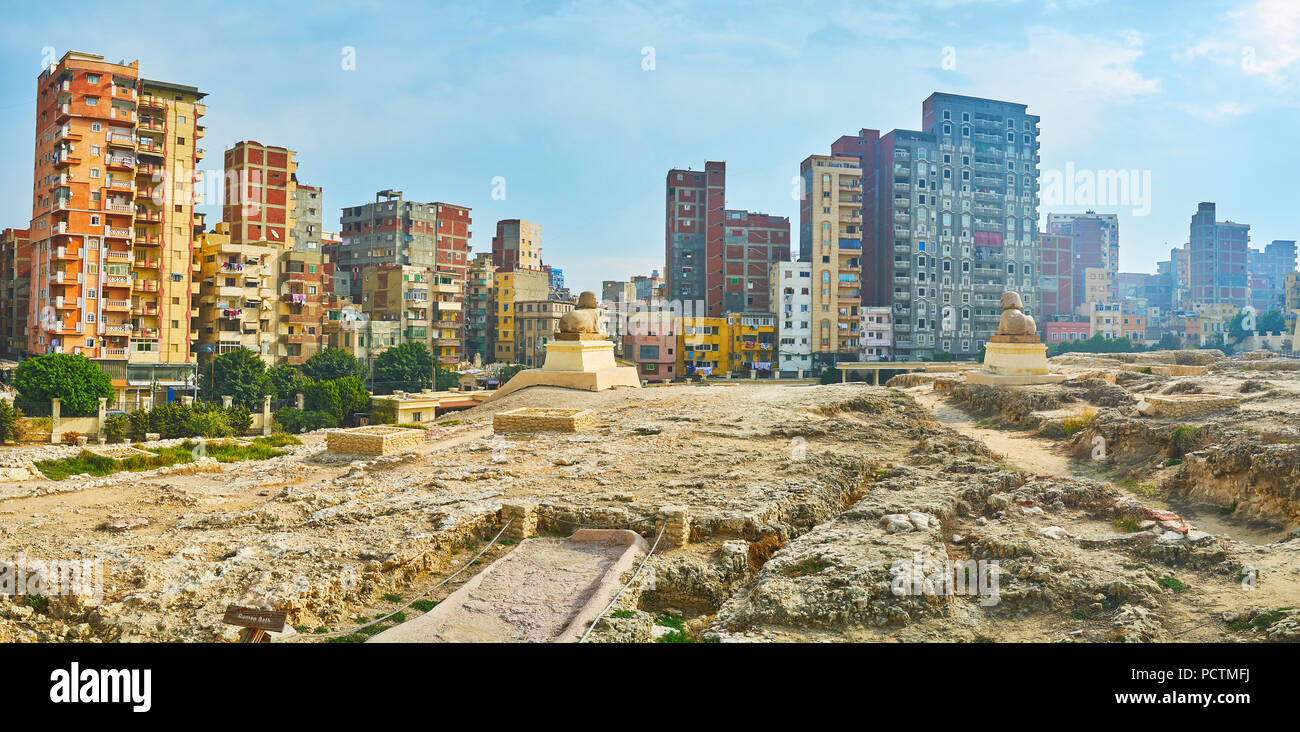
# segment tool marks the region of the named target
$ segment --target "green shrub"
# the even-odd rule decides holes
[[[105,421],[105,433],[107,442],[115,444],[123,442],[126,436],[129,425],[129,420],[127,415],[123,413],[116,413],[108,416]]]
[[[251,412],[246,408],[242,406],[234,406],[225,410],[226,420],[234,436],[241,436],[246,434],[251,430],[253,421]]]
[[[301,410],[291,407],[286,407],[275,412],[274,419],[286,432],[294,434],[326,428],[333,428],[338,426],[338,422],[331,413],[307,410]]]
[[[177,436],[213,438],[231,437],[233,432],[223,411],[206,411],[190,410],[185,425],[185,430],[188,434]]]
[[[23,432],[20,421],[24,417],[21,409],[15,406],[9,400],[0,400],[0,442],[7,441],[18,442],[21,438]]]

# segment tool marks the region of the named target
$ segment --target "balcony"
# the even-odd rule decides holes
[[[159,308],[157,303],[148,303],[138,304],[132,307],[132,312],[137,315],[150,316],[157,316],[159,313]]]
[[[132,330],[131,323],[104,323],[102,326],[105,334],[116,335],[129,335]]]
[[[895,227],[894,232],[895,239],[911,239],[911,228]]]
[[[132,252],[125,250],[121,250],[109,249],[105,251],[106,258],[110,260],[116,260],[124,262],[129,262],[132,258]]]
[[[165,101],[159,97],[151,94],[143,94],[138,97],[137,107],[142,110],[147,109],[154,110],[165,113],[166,109]]]
[[[107,227],[105,231],[105,236],[109,238],[130,239],[133,237],[133,232],[129,229]]]
[[[894,193],[902,193],[907,194],[911,192],[911,184],[903,182],[895,182],[893,186]]]
[[[133,213],[133,207],[128,203],[107,202],[104,206],[104,210],[116,213],[124,213],[129,214]]]
[[[105,163],[107,168],[113,170],[117,170],[130,171],[134,170],[135,163],[133,159],[126,157],[109,155]]]
[[[161,156],[164,154],[164,143],[142,138],[138,140],[137,152]]]
[[[137,209],[135,213],[136,223],[162,223],[162,211],[142,209]]]
[[[61,153],[56,154],[54,164],[55,168],[63,168],[75,165],[79,165],[82,161],[80,157],[71,152]]]
[[[52,254],[52,258],[57,259],[80,259],[80,250],[76,249],[68,250],[67,247],[60,246],[53,249]]]
[[[151,259],[145,259],[137,260],[134,264],[135,268],[148,269],[159,269],[160,265],[160,260],[156,258]]]
[[[159,282],[155,280],[148,280],[136,279],[133,285],[133,289],[138,292],[158,292],[159,288]],[[123,281],[127,279],[126,277],[122,277]]]
[[[134,148],[136,145],[136,139],[134,135],[123,133],[111,132],[106,134],[106,141],[110,147],[121,147]]]
[[[107,311],[130,311],[130,303],[126,300],[114,300],[110,299],[104,301],[104,309]]]
[[[135,246],[146,246],[153,247],[162,245],[161,237],[142,234],[137,234],[134,239]]]

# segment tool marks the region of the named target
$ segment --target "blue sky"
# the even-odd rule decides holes
[[[0,178],[0,226],[26,226],[29,217],[35,81],[45,48],[97,52],[114,61],[140,59],[142,76],[196,86],[209,93],[205,168],[219,173],[222,149],[246,138],[299,151],[299,179],[326,188],[326,229],[338,229],[338,208],[371,200],[378,189],[399,188],[411,199],[445,201],[473,207],[475,250],[487,250],[496,219],[520,217],[542,223],[545,261],[564,268],[574,289],[597,289],[601,278],[625,278],[663,266],[663,180],[669,168],[728,162],[728,205],[798,218],[791,182],[801,160],[860,128],[918,128],[921,101],[935,90],[1022,102],[1041,117],[1042,171],[1150,171],[1149,212],[1120,199],[1093,208],[1120,213],[1121,270],[1146,271],[1184,240],[1198,201],[1217,201],[1220,218],[1252,224],[1252,245],[1300,237],[1295,174],[1300,148],[1284,142],[1294,136],[1300,69],[1300,1],[1150,2],[967,0],[822,3],[639,3],[497,2],[459,5],[368,2],[274,3],[135,3],[119,0],[75,10],[68,4],[30,3],[8,9],[0,34],[0,142],[11,154]],[[505,178],[505,200],[493,200],[493,179]],[[344,48],[355,49],[356,70],[343,69]],[[1043,205],[1042,214],[1083,208]]]

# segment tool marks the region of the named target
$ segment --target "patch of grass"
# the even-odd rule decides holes
[[[461,424],[461,420],[457,419],[447,419],[449,420],[444,420],[437,423],[440,426],[452,426]]]
[[[619,610],[611,613],[611,617],[620,618],[628,618],[635,617],[636,612],[632,610]]]
[[[396,424],[388,425],[386,426],[391,426],[401,428],[424,430],[428,429],[427,425],[419,424],[405,423]]]
[[[1072,436],[1084,429],[1097,413],[1096,408],[1084,408],[1067,417],[1062,420],[1062,429],[1067,437]]]
[[[388,593],[382,596],[382,600],[389,602],[399,602],[403,599],[401,595],[392,593]]]
[[[360,633],[355,633],[351,634],[328,639],[326,643],[362,643],[369,639],[367,635]]]
[[[1221,507],[1218,512],[1220,516],[1226,516],[1235,512],[1238,507],[1238,501],[1234,500],[1231,504]]]
[[[43,595],[38,594],[28,595],[24,603],[36,612],[43,614],[47,611],[50,603],[50,599]]]
[[[1161,587],[1172,590],[1175,593],[1181,593],[1186,589],[1186,585],[1175,577],[1171,576],[1165,576],[1158,581],[1158,583]]]
[[[421,612],[428,612],[436,606],[438,602],[433,600],[421,599],[412,603],[411,607]]]
[[[663,613],[658,616],[655,621],[656,625],[673,628],[675,630],[682,632],[686,631],[684,620],[681,618],[667,613]]]
[[[126,471],[137,472],[195,461],[195,450],[199,445],[197,441],[187,440],[179,445],[149,449],[153,456],[135,455],[122,460],[113,459],[84,450],[72,457],[54,460],[39,461],[34,464],[48,479],[59,481],[83,473],[98,477]],[[288,454],[276,448],[286,445],[302,443],[296,438],[285,433],[253,439],[249,445],[229,443],[205,443],[202,448],[205,455],[223,463],[251,460],[263,460]]]
[[[1170,467],[1178,465],[1182,462],[1180,458],[1168,458],[1164,463],[1164,467]]]
[[[830,562],[825,562],[819,557],[814,557],[802,561],[792,566],[786,568],[781,572],[788,577],[800,577],[818,573],[831,566]]]
[[[1170,447],[1174,457],[1181,457],[1187,453],[1194,446],[1201,434],[1202,428],[1183,425],[1179,425],[1174,430],[1171,437]]]
[[[404,622],[408,619],[404,611],[398,611],[390,616],[385,622],[400,623]]]
[[[328,632],[328,627],[321,625],[314,629],[313,634],[324,634]]]
[[[1134,532],[1139,531],[1139,520],[1132,518],[1125,518],[1123,519],[1116,519],[1115,524],[1118,527],[1128,532]]]
[[[497,543],[502,546],[513,546],[516,542],[513,540],[505,539],[501,539]]]
[[[695,640],[687,633],[680,631],[674,631],[665,634],[656,639],[656,643],[695,643]]]

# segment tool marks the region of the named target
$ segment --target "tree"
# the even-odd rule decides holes
[[[72,354],[48,354],[24,360],[17,368],[14,379],[14,386],[24,401],[45,402],[58,397],[61,401],[61,414],[65,416],[84,416],[98,413],[98,399],[102,397],[112,402],[114,392],[110,377],[84,356]]]
[[[1227,329],[1227,338],[1234,342],[1239,343],[1252,334],[1252,331],[1247,331],[1244,325],[1246,315],[1246,311],[1242,310],[1237,313],[1229,322]]]
[[[369,410],[371,399],[370,394],[366,392],[360,378],[352,376],[326,381],[308,381],[303,388],[305,411],[327,413],[333,417],[336,423],[343,423],[356,413]]]
[[[266,373],[271,385],[274,397],[278,400],[285,400],[300,392],[307,381],[300,370],[291,365],[284,364],[269,368]]]
[[[460,374],[454,370],[441,364],[436,364],[435,381],[434,389],[441,391],[445,391],[451,388],[459,385]]]
[[[1287,330],[1285,318],[1282,312],[1276,308],[1259,315],[1257,322],[1257,332],[1262,334],[1267,333],[1278,333],[1285,334]]]
[[[346,351],[336,348],[327,348],[314,354],[303,363],[302,368],[303,375],[310,379],[318,381],[325,381],[352,376],[362,379],[366,378],[366,365]]]
[[[263,397],[274,391],[267,373],[265,364],[258,355],[249,349],[241,348],[213,357],[207,368],[200,368],[200,393],[205,401],[220,403],[222,396],[233,396],[233,404],[243,406],[254,411],[261,411]]]
[[[411,341],[385,350],[376,358],[374,368],[374,384],[376,393],[390,393],[395,390],[414,392],[433,387],[433,363],[432,356],[423,342]]]
[[[1176,334],[1167,332],[1161,336],[1160,340],[1155,346],[1153,350],[1178,350],[1182,348],[1182,344],[1181,340]]]

